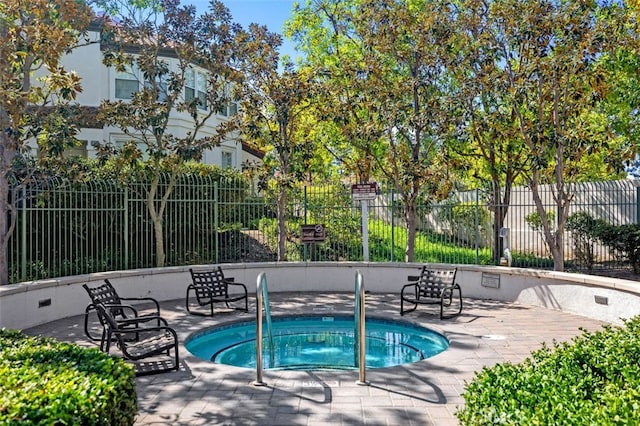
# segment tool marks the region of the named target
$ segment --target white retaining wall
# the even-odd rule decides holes
[[[456,282],[460,283],[464,298],[487,299],[514,302],[568,312],[617,324],[622,323],[621,319],[640,314],[640,282],[578,274],[503,267],[485,267],[469,265],[457,265],[458,271]],[[0,287],[0,327],[24,329],[66,317],[82,314],[90,300],[81,284],[97,285],[107,277],[123,297],[153,297],[159,300],[183,299],[190,279],[188,267],[169,267],[99,273],[10,285]],[[265,272],[270,292],[338,292],[353,293],[356,269],[363,274],[366,291],[389,293],[398,292],[407,281],[407,275],[417,275],[422,264],[400,263],[322,262],[288,263],[221,264],[225,274],[247,285],[250,294],[255,292],[257,278],[260,272]],[[212,264],[192,267],[199,270],[211,268]],[[433,268],[449,268],[453,265],[434,265]]]

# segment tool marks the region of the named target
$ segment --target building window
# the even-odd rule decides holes
[[[66,158],[78,157],[83,158],[87,158],[87,140],[79,140],[79,145],[77,146],[66,148],[63,152],[63,157]]]
[[[236,100],[231,100],[233,95],[230,84],[225,86],[224,95],[225,99],[229,99],[222,108],[218,111],[221,116],[230,117],[238,113],[238,104]]]
[[[116,71],[115,90],[115,97],[118,99],[133,99],[133,94],[139,91],[139,83],[137,67],[133,67],[129,67],[124,71]]]
[[[166,102],[168,98],[168,91],[167,80],[166,76],[161,76],[163,77],[158,78],[154,86],[150,81],[145,81],[145,88],[148,90],[157,90],[156,99],[159,102]]]
[[[187,69],[185,76],[185,101],[190,102],[197,98],[197,105],[198,109],[207,110],[206,91],[207,82],[205,73],[198,72],[192,69]]]
[[[233,152],[229,151],[222,151],[221,156],[221,167],[224,169],[232,168],[234,167],[233,160]]]

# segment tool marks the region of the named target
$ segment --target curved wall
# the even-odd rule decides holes
[[[455,265],[459,269],[456,280],[461,286],[464,298],[489,299],[533,305],[569,312],[620,325],[622,318],[629,318],[640,313],[640,282],[587,275],[504,267],[485,267],[469,265]],[[82,314],[90,301],[81,284],[97,285],[107,277],[123,297],[137,297],[150,296],[162,301],[184,298],[187,286],[190,281],[189,270],[187,266],[109,272],[16,284],[0,287],[0,327],[24,329],[66,317]],[[245,283],[250,292],[255,292],[257,276],[261,271],[266,273],[270,292],[342,292],[347,297],[354,291],[355,273],[358,269],[363,275],[366,291],[388,293],[399,292],[408,275],[416,275],[423,264],[401,263],[324,262],[286,263],[222,264],[225,275],[235,277],[236,281]],[[211,269],[212,265],[191,266],[199,270]],[[450,268],[454,265],[434,265],[433,268]]]

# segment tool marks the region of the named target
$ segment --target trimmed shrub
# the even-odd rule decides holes
[[[638,424],[637,410],[640,404],[640,316],[625,322],[625,327],[604,326],[602,330],[595,332],[582,331],[582,335],[563,343],[553,342],[553,348],[545,345],[520,364],[503,363],[483,368],[465,388],[463,395],[466,405],[455,414],[463,425],[567,425],[617,425]]]
[[[626,224],[617,226],[613,225],[603,226],[596,235],[603,244],[609,246],[611,253],[617,257],[629,261],[635,274],[640,274],[640,224]]]
[[[589,271],[592,271],[596,258],[594,251],[594,246],[598,240],[598,236],[609,226],[604,220],[594,218],[586,212],[578,212],[567,217],[566,229],[571,232],[571,236],[573,244],[573,249],[576,263],[578,267],[585,268]]]
[[[73,344],[60,342],[50,338],[28,336],[19,331],[0,329],[0,424],[43,425],[133,425],[137,409],[134,368],[121,359],[112,357],[95,349],[85,349]]]

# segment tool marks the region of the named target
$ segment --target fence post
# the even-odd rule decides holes
[[[479,263],[479,237],[480,239],[479,230],[479,192],[477,188],[475,190],[475,264],[478,265]]]
[[[395,204],[394,199],[394,190],[392,187],[391,192],[390,204],[391,220],[391,257],[390,261],[394,263],[395,241],[395,235],[394,228],[395,230],[394,216],[395,218],[394,207]]]
[[[21,262],[21,276],[20,281],[26,281],[27,257],[27,219],[26,196],[26,188],[23,186],[21,190],[22,202],[18,205],[21,205],[22,212],[21,214],[22,218],[21,235],[22,248],[21,249],[22,257]]]
[[[303,217],[304,219],[302,223],[307,224],[308,208],[308,202],[307,185],[304,185],[303,190]],[[307,250],[308,244],[303,242],[302,244],[303,252],[303,261],[307,261]]]
[[[129,262],[129,237],[128,233],[129,227],[129,215],[130,213],[129,208],[129,204],[128,187],[124,186],[123,200],[124,206],[124,227],[123,231],[124,241],[124,258],[125,268],[129,269],[131,266]]]
[[[213,232],[214,238],[215,264],[219,263],[219,222],[218,224],[219,218],[219,189],[217,180],[214,184],[214,234]]]
[[[640,223],[640,186],[637,186],[636,189],[636,223]]]

